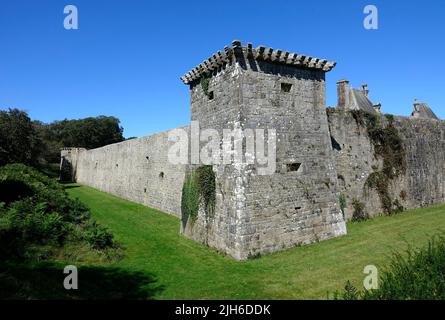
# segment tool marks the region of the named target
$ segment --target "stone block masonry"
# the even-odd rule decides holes
[[[91,150],[76,148],[62,150],[62,167],[71,172],[73,180],[174,215],[181,219],[180,232],[185,236],[217,249],[237,259],[242,259],[344,235],[346,231],[345,221],[353,216],[352,200],[357,199],[363,202],[366,211],[372,216],[382,212],[381,194],[366,188],[366,181],[372,173],[383,168],[383,160],[376,156],[375,145],[370,138],[365,125],[359,123],[350,108],[348,81],[339,81],[339,108],[325,110],[325,73],[331,70],[336,64],[327,60],[261,46],[254,48],[250,43],[245,46],[235,40],[231,46],[219,51],[184,75],[181,80],[190,87],[191,121],[198,121],[201,129],[215,129],[222,138],[224,129],[272,129],[276,131],[276,168],[271,174],[261,175],[262,165],[254,163],[213,164],[215,205],[211,215],[206,211],[201,198],[196,216],[192,219],[181,211],[181,199],[185,177],[201,165],[189,164],[174,165],[168,159],[169,148],[168,131]],[[398,202],[406,208],[412,208],[445,202],[445,162],[443,134],[445,126],[443,121],[419,118],[386,117],[378,112],[374,112],[384,125],[391,120],[401,140],[404,152],[404,172],[391,180],[388,187],[388,198]],[[374,110],[367,96],[356,90],[361,99],[356,109],[365,104]],[[346,197],[346,207],[343,213],[338,202],[342,194]],[[241,142],[245,151],[245,139],[234,137],[235,142]],[[190,126],[184,127],[190,136]],[[207,142],[201,141],[200,148]]]
[[[397,116],[394,119],[394,126],[397,130],[403,144],[405,163],[406,167],[403,173],[389,181],[388,195],[390,200],[399,202],[406,209],[410,209],[428,206],[445,202],[445,141],[441,140],[441,135],[445,130],[445,121]],[[339,191],[345,195],[346,199],[345,215],[348,220],[353,217],[354,210],[352,203],[354,199],[362,202],[365,206],[365,211],[370,217],[383,213],[381,200],[376,190],[367,187],[366,182],[372,173],[378,171],[382,168],[382,158],[375,155],[375,146],[370,139],[365,125],[358,123],[351,112],[334,111],[330,110],[328,114],[329,124],[337,170]],[[379,115],[382,125],[388,125],[388,121],[383,115]]]
[[[75,148],[62,150],[62,158],[72,164],[72,179],[78,182],[118,196],[180,217],[181,213],[181,193],[186,167],[182,165],[173,165],[168,160],[168,132],[162,132],[145,137],[126,141],[91,150],[79,149]]]
[[[206,217],[204,212],[200,211],[197,221],[190,221],[182,228],[185,235],[228,253],[238,259],[242,259],[295,246],[314,242],[346,234],[346,227],[338,205],[335,162],[331,149],[325,103],[325,73],[336,64],[324,60],[261,47],[254,49],[249,45],[245,47],[235,40],[231,49],[226,49],[226,62],[220,66],[211,59],[184,77],[184,83],[190,83],[192,119],[200,122],[203,127],[220,130],[240,128],[245,129],[275,129],[277,134],[276,159],[277,171],[269,175],[258,175],[259,166],[255,164],[225,165],[214,165],[217,179],[216,197],[218,202],[213,217]],[[211,98],[203,89],[199,79],[207,72],[211,76],[208,88]]]

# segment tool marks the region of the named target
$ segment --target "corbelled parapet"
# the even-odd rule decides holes
[[[215,71],[234,61],[238,57],[242,57],[246,59],[253,59],[261,61],[268,61],[268,62],[293,66],[300,68],[320,70],[328,72],[334,68],[336,64],[336,62],[296,53],[292,53],[278,49],[274,49],[260,45],[254,49],[252,43],[248,43],[247,46],[242,46],[241,42],[235,39],[232,43],[232,47],[225,46],[223,51],[219,51],[184,75],[180,78],[186,85],[200,79],[204,74],[210,74]]]

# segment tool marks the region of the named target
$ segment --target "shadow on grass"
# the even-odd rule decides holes
[[[73,183],[75,182],[65,182],[59,181],[59,185],[60,184],[62,185],[64,189],[68,189],[79,188],[80,186],[76,184]]]
[[[67,185],[63,187],[65,190],[68,189],[79,188],[79,185]]]
[[[63,284],[64,279],[67,275],[63,273],[63,265],[51,263],[40,263],[35,265],[22,263],[2,263],[0,266],[0,299],[104,299],[152,299],[155,295],[163,290],[162,286],[156,285],[156,281],[152,275],[148,273],[128,271],[120,268],[104,267],[78,267],[78,290],[68,290],[64,289]]]

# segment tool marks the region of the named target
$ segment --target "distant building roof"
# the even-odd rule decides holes
[[[240,41],[234,40],[232,43],[232,47],[225,46],[224,50],[219,51],[184,75],[180,78],[186,85],[201,78],[202,75],[210,73],[233,60],[237,56],[243,56],[257,60],[269,61],[269,62],[294,66],[299,68],[314,69],[322,70],[326,72],[330,71],[337,63],[309,56],[280,50],[262,46],[261,45],[256,48],[253,48],[252,44],[248,42],[247,46],[242,46]]]
[[[381,108],[381,104],[373,104],[368,97],[369,91],[367,84],[363,84],[361,90],[359,89],[349,88],[349,80],[341,80],[337,82],[337,93],[338,97],[337,108],[345,110],[361,110],[368,113],[380,113]]]
[[[433,119],[440,120],[426,103],[414,102],[414,109],[411,115],[413,117],[418,118],[422,118]]]
[[[370,113],[377,113],[373,106],[373,104],[369,99],[364,93],[362,90],[356,89],[352,89],[350,92],[350,110],[361,110]]]

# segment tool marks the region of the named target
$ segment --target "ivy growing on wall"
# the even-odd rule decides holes
[[[339,203],[341,212],[343,216],[344,219],[345,217],[345,209],[347,205],[346,198],[345,194],[341,193],[340,192],[339,199]]]
[[[182,193],[181,208],[183,216],[191,219],[192,222],[196,220],[201,202],[202,202],[206,217],[212,217],[214,212],[216,199],[216,192],[215,175],[211,165],[204,166],[201,166],[191,171],[186,175],[183,186]]]
[[[199,206],[199,193],[197,181],[194,172],[189,172],[186,176],[184,181],[182,190],[181,207],[182,216],[187,219],[191,217],[192,221],[196,219],[198,214]]]
[[[352,221],[356,221],[357,222],[367,220],[369,217],[366,211],[365,210],[365,204],[356,199],[353,199],[352,202],[353,212],[352,217]]]
[[[376,190],[381,200],[382,208],[386,214],[392,214],[403,210],[403,207],[399,203],[398,199],[392,200],[389,190],[390,181],[398,177],[406,171],[406,155],[402,141],[397,130],[394,125],[394,116],[390,115],[385,115],[386,125],[382,125],[382,119],[379,115],[372,114],[359,110],[353,110],[351,112],[358,125],[365,126],[367,130],[367,133],[374,148],[375,157],[383,159],[383,166],[381,170],[376,170],[368,176],[365,186],[372,189]]]
[[[204,93],[208,98],[209,96],[209,92],[210,76],[208,74],[204,74],[201,76],[200,83]]]

